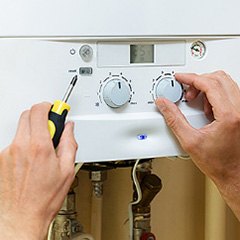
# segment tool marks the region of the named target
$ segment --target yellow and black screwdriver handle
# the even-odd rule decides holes
[[[58,146],[63,130],[64,130],[65,120],[70,109],[70,106],[66,103],[62,101],[56,100],[53,105],[49,113],[49,117],[48,124],[51,137],[55,148]]]

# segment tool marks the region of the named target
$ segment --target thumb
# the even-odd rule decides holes
[[[189,140],[193,138],[196,132],[196,128],[195,130],[188,122],[185,117],[180,110],[174,103],[169,100],[165,98],[159,98],[155,100],[155,103],[159,110],[162,114],[165,119],[166,123],[171,129],[178,139],[180,143],[183,147],[184,148]]]
[[[65,126],[64,130],[61,137],[60,142],[57,148],[57,156],[60,160],[60,163],[62,167],[67,169],[70,167],[74,166],[76,153],[78,147],[74,137],[74,132],[73,134],[74,127],[74,123],[72,122],[68,122]]]

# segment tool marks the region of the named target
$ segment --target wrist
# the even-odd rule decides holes
[[[240,179],[238,176],[234,176],[236,177],[226,179],[226,180],[223,179],[219,180],[213,179],[223,198],[234,213],[240,222]]]
[[[8,239],[29,240],[43,240],[46,238],[48,230],[48,223],[42,222],[42,223],[37,219],[30,218],[26,218],[26,216],[22,216],[22,217],[18,219],[14,218],[15,219],[8,218],[4,218],[4,216],[2,216],[0,222],[0,239]]]

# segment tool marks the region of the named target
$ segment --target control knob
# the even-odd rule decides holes
[[[126,81],[116,78],[117,79],[113,79],[107,82],[103,89],[103,98],[105,102],[109,107],[116,108],[120,107],[127,103],[130,99],[130,89]]]
[[[175,103],[179,101],[182,97],[183,92],[183,88],[181,84],[175,80],[175,78],[171,76],[166,76],[168,77],[164,77],[157,83],[156,88],[156,93],[155,91],[156,98],[162,97],[166,98]]]

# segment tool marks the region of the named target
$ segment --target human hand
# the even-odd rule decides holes
[[[186,99],[190,101],[195,99],[201,90],[203,93],[203,100],[205,113],[209,115],[213,114],[214,119],[212,123],[198,130],[189,125],[184,116],[176,105],[170,101],[164,98],[160,98],[155,101],[158,108],[163,115],[167,124],[172,130],[178,139],[184,150],[189,154],[191,158],[201,171],[210,177],[215,183],[226,201],[240,221],[240,91],[238,85],[233,81],[229,75],[221,71],[201,75],[191,74],[181,74],[179,73],[175,75],[176,79],[180,82],[190,86],[186,94]]]
[[[0,239],[37,240],[41,240],[46,237],[49,225],[62,205],[65,197],[74,178],[74,163],[77,146],[73,134],[73,123],[67,123],[64,130],[58,147],[55,152],[50,135],[48,125],[48,115],[51,105],[50,103],[41,103],[32,107],[30,111],[26,111],[21,115],[16,135],[11,145],[5,149],[0,154]]]

